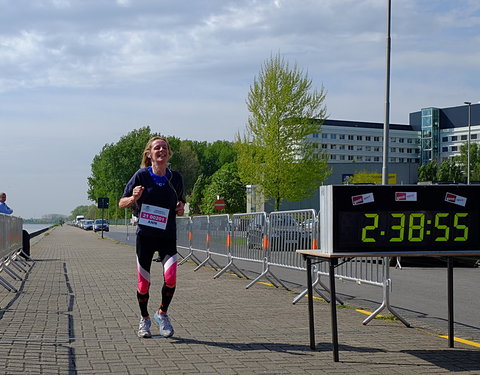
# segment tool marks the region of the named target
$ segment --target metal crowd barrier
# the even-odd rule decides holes
[[[213,277],[217,278],[229,269],[239,276],[249,279],[234,263],[238,261],[252,262],[262,264],[262,272],[245,287],[248,289],[264,277],[275,286],[281,285],[288,290],[287,286],[271,271],[272,266],[305,271],[306,269],[302,256],[296,253],[296,249],[316,249],[319,242],[319,218],[314,209],[304,210],[279,211],[268,214],[264,212],[234,214],[231,218],[227,215],[212,215],[177,218],[177,236],[178,246],[189,251],[180,264],[190,258],[197,263],[195,271],[204,265],[209,264],[216,268],[221,268]],[[367,258],[346,259],[337,267],[335,273],[336,278],[361,284],[366,284],[383,287],[384,293],[384,301],[380,309],[387,304],[388,308],[390,280],[388,270],[388,258],[377,259]],[[313,269],[314,277],[313,290],[328,302],[330,293],[329,287],[322,282],[321,277],[329,274],[327,264],[319,263]],[[226,258],[227,264],[222,268],[213,260],[212,256]],[[294,304],[307,294],[307,288],[292,300]],[[197,260],[195,253],[203,254],[203,261]],[[365,319],[364,324],[368,323],[378,311]],[[343,305],[342,300],[337,297],[337,301]]]
[[[27,272],[30,265],[26,260],[27,259],[32,260],[29,256],[23,252],[23,230],[22,232],[23,223],[22,219],[17,217],[3,214],[0,214],[0,273],[4,271],[8,275],[15,280],[23,280],[22,276],[17,272]],[[9,291],[18,292],[18,290],[8,281],[4,277],[0,276],[0,285]]]

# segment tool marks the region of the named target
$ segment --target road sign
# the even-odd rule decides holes
[[[103,208],[101,209],[109,208],[109,198],[107,197],[100,197],[102,198],[98,198],[98,208]]]
[[[214,202],[214,208],[217,210],[221,210],[225,209],[225,207],[226,205],[224,200],[221,200],[219,199]]]

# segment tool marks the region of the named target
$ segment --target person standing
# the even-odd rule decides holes
[[[6,201],[7,197],[5,192],[1,192],[0,195],[0,213],[8,214],[12,214],[13,212],[13,210],[7,206]]]
[[[159,325],[160,336],[171,337],[174,331],[167,312],[175,291],[176,285],[177,257],[176,234],[176,215],[183,216],[185,200],[182,174],[167,168],[172,154],[167,138],[155,136],[148,141],[143,152],[141,167],[134,174],[125,187],[124,192],[119,202],[119,208],[126,208],[131,207],[139,211],[139,221],[137,227],[136,246],[137,268],[137,298],[141,315],[138,332],[139,337],[148,338],[152,336],[150,331],[151,321],[148,310],[150,283],[150,271],[154,253],[158,251],[162,260],[164,281],[161,292],[161,303],[153,318]]]

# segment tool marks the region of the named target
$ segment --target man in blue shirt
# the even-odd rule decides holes
[[[6,193],[2,192],[0,194],[0,213],[8,214],[12,214],[13,212],[13,210],[9,208],[5,202],[6,200]]]

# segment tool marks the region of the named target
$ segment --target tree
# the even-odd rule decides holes
[[[442,182],[449,182],[456,183],[463,182],[465,179],[461,166],[456,163],[454,159],[450,158],[442,162],[439,167],[437,173],[437,181]]]
[[[429,161],[429,162],[420,166],[418,172],[418,181],[424,182],[429,181],[433,182],[437,182],[437,176],[438,166],[436,161]]]
[[[203,200],[201,206],[201,214],[214,214],[219,212],[214,209],[214,203],[218,196],[225,201],[225,209],[220,213],[234,213],[245,212],[246,206],[246,192],[245,187],[238,175],[238,168],[235,162],[226,164],[216,172],[214,174],[211,178],[210,184],[205,188]]]
[[[236,141],[239,175],[244,184],[256,184],[267,198],[272,198],[275,202],[275,209],[278,210],[282,199],[297,201],[309,196],[330,173],[324,153],[317,151],[314,143],[307,140],[308,136],[319,132],[323,120],[326,116],[326,109],[324,105],[325,93],[322,85],[320,91],[312,90],[312,82],[296,65],[291,69],[284,59],[276,55],[265,62],[259,74],[250,88],[247,103],[250,113],[246,132],[243,137],[237,134]]]
[[[123,211],[119,212],[117,203],[123,193],[124,187],[130,178],[140,166],[142,155],[145,145],[154,134],[151,134],[149,126],[133,131],[124,136],[115,144],[107,144],[103,147],[101,153],[95,156],[91,165],[92,174],[88,179],[88,198],[96,202],[99,197],[108,197],[110,201],[108,216],[112,218],[119,217],[123,217]]]
[[[476,143],[470,143],[470,181],[480,181],[480,146]],[[466,181],[467,172],[468,156],[468,146],[465,142],[460,148],[460,155],[456,156],[455,160],[462,170],[464,175],[464,181]]]

